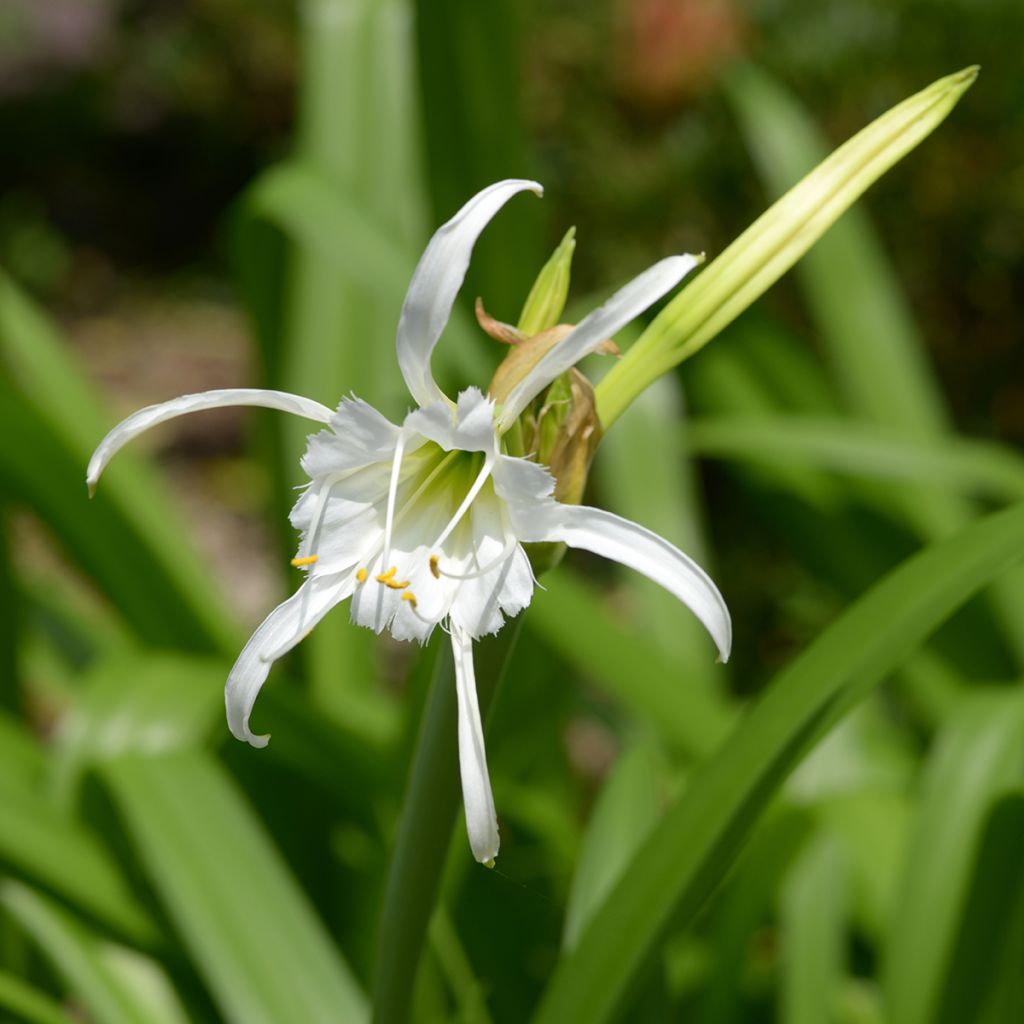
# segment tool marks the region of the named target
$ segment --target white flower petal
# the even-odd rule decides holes
[[[478,702],[472,653],[472,640],[461,628],[453,624],[451,637],[455,665],[458,717],[459,759],[467,830],[471,849],[476,860],[484,864],[492,864],[499,851],[499,838],[496,814],[487,767],[483,731]]]
[[[444,450],[480,451],[498,456],[498,441],[494,427],[494,402],[477,388],[469,387],[460,392],[455,408],[446,400],[433,402],[410,412],[403,423],[403,428],[437,444]]]
[[[301,461],[302,468],[311,477],[363,466],[371,462],[388,460],[398,440],[401,429],[367,403],[357,398],[347,398],[342,400],[330,420],[328,428],[310,436],[307,442],[307,450]]]
[[[298,591],[272,611],[249,639],[230,672],[225,688],[225,702],[228,725],[233,736],[255,747],[265,747],[270,735],[255,736],[249,729],[249,719],[258,694],[269,673],[273,660],[281,656],[298,643],[329,610],[348,596],[352,587],[351,574],[311,577]]]
[[[732,634],[731,619],[723,597],[707,574],[691,559],[669,542],[643,527],[606,511],[589,507],[566,505],[552,502],[545,508],[511,510],[518,535],[522,541],[545,542],[562,542],[571,547],[585,549],[634,569],[659,584],[688,606],[706,628],[718,647],[721,661],[727,661],[730,653]]]
[[[397,357],[404,379],[414,400],[422,406],[445,397],[433,379],[430,367],[431,354],[449,318],[454,301],[463,281],[475,242],[486,225],[511,197],[528,189],[541,196],[544,190],[537,182],[526,180],[505,180],[489,186],[466,203],[457,214],[435,233],[423,254],[414,273],[401,311],[396,340]]]
[[[87,483],[92,494],[103,470],[117,451],[136,436],[154,426],[168,420],[188,413],[226,406],[259,406],[284,411],[325,423],[331,420],[332,410],[316,401],[284,392],[259,389],[224,389],[182,396],[164,403],[148,406],[134,413],[109,432],[99,444],[90,461],[87,472]]]
[[[549,350],[507,396],[497,423],[498,433],[506,431],[529,403],[553,381],[639,315],[678,284],[701,261],[693,255],[679,255],[662,260],[636,277],[585,318],[561,341]]]

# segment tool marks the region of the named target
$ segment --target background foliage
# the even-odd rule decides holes
[[[1019,340],[1023,205],[1019,3],[665,0],[613,3],[314,0],[292,3],[15,1],[0,13],[0,457],[0,1008],[17,1022],[187,1022],[602,1020],[1000,1022],[1024,1018],[1023,757],[1024,583],[1010,566],[1024,539],[1024,358]],[[547,185],[546,200],[497,221],[482,241],[439,367],[450,384],[487,380],[497,355],[471,323],[471,297],[513,320],[533,276],[569,224],[579,228],[573,294],[580,307],[670,251],[717,251],[838,142],[927,81],[976,61],[983,76],[940,130],[886,178],[763,300],[614,424],[595,461],[593,498],[676,541],[712,571],[733,611],[737,644],[727,671],[676,602],[632,575],[574,556],[547,577],[521,627],[481,652],[480,677],[504,848],[494,873],[473,865],[460,831],[455,760],[431,774],[419,723],[451,721],[450,667],[432,645],[422,657],[332,616],[274,676],[256,711],[275,740],[259,753],[232,741],[223,723],[221,684],[248,628],[288,590],[286,518],[303,432],[266,414],[204,413],[123,454],[90,504],[82,481],[88,453],[121,412],[183,392],[236,384],[284,387],[332,403],[350,389],[397,415],[405,402],[391,354],[394,323],[409,274],[429,232],[475,190],[501,176],[532,175]],[[402,868],[402,828],[426,839]]]

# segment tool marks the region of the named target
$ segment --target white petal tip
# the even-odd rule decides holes
[[[257,749],[265,748],[268,744],[271,738],[271,734],[256,735],[249,733],[245,736],[245,741],[251,746]]]
[[[96,492],[97,482],[96,480],[89,480],[88,478],[86,482],[87,486],[88,496],[90,499],[94,498]]]
[[[494,857],[489,858],[489,859],[482,861],[483,866],[489,869],[494,869],[496,865],[496,858]]]

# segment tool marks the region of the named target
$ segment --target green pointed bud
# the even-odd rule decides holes
[[[831,154],[762,215],[664,308],[616,366],[605,376],[596,389],[599,418],[606,429],[651,382],[702,348],[786,272],[869,186],[925,138],[943,121],[978,75],[977,65],[941,79],[889,110]]]
[[[569,290],[571,265],[575,247],[575,228],[571,227],[538,275],[525,302],[517,326],[526,337],[534,336],[558,324],[565,306]]]

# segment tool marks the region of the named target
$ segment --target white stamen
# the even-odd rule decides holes
[[[385,530],[382,565],[386,568],[390,563],[390,554],[395,507],[398,483],[406,439],[404,430],[400,435],[396,444],[391,471],[386,512]]]
[[[489,456],[485,459],[483,466],[477,476],[462,502],[449,522],[440,535],[429,547],[434,548],[440,547],[459,523],[474,501],[490,475],[493,465],[493,458]]]
[[[455,580],[471,580],[485,575],[506,561],[513,553],[518,543],[514,536],[509,536],[500,554],[483,567],[471,572],[462,574],[449,572],[437,564],[437,570],[440,575]]]

